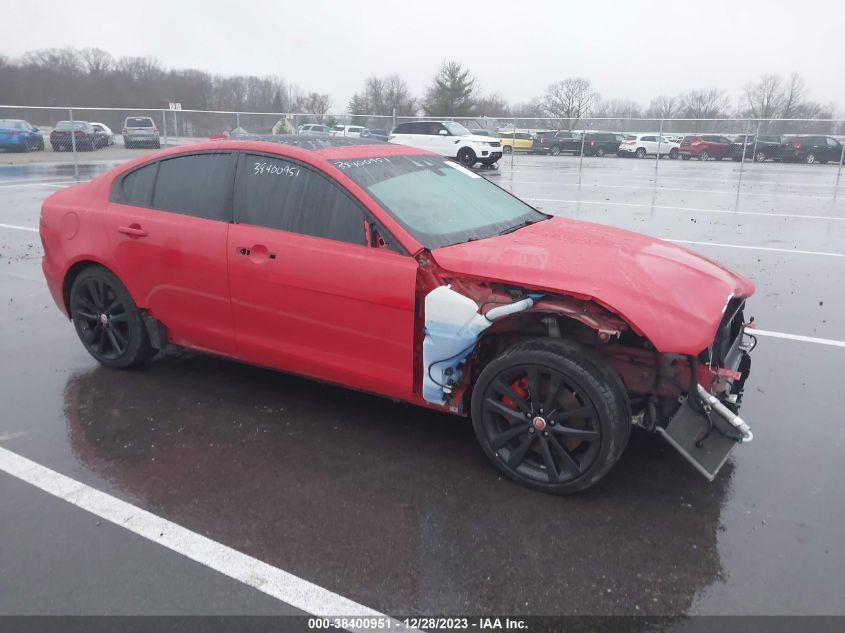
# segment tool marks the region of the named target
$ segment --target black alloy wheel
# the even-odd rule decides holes
[[[139,364],[151,357],[153,352],[140,312],[126,289],[115,276],[104,268],[93,266],[82,271],[74,281],[70,294],[69,309],[78,336],[89,353],[101,364],[112,367],[123,368]]]
[[[542,340],[519,345],[488,364],[480,375],[473,392],[472,403],[473,426],[484,452],[505,475],[529,487],[556,494],[575,493],[594,484],[606,474],[621,455],[630,431],[630,413],[626,395],[619,379],[597,359],[573,344]]]

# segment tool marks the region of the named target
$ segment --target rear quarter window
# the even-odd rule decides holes
[[[150,207],[158,164],[155,162],[131,171],[113,183],[111,195],[112,202],[142,207]]]

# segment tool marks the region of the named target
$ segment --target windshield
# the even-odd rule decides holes
[[[128,127],[154,127],[152,120],[148,118],[142,118],[127,118],[125,126]]]
[[[471,133],[467,128],[460,124],[455,122],[449,121],[444,121],[443,124],[452,136],[453,135],[459,136],[466,135],[470,135]]]
[[[495,236],[506,230],[549,218],[512,195],[462,166],[438,156],[416,155],[411,156],[395,156],[331,161],[341,170],[379,202],[388,212],[426,248],[433,249],[463,242]]]

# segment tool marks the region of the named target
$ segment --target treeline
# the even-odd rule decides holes
[[[741,94],[732,97],[719,88],[701,88],[677,95],[658,95],[646,105],[626,98],[603,98],[586,78],[570,77],[549,84],[544,92],[524,103],[510,103],[502,95],[483,93],[480,83],[470,70],[454,60],[442,63],[423,95],[414,95],[405,80],[398,75],[368,78],[346,105],[335,108],[329,93],[307,92],[278,76],[218,75],[192,69],[166,69],[159,61],[146,57],[114,57],[99,48],[35,50],[15,59],[0,56],[0,100],[5,104],[44,106],[70,105],[96,107],[167,108],[169,102],[180,102],[183,109],[249,112],[296,112],[311,115],[296,122],[314,121],[334,123],[333,113],[346,109],[354,122],[376,127],[388,127],[391,121],[371,116],[404,117],[419,115],[459,117],[485,117],[515,121],[519,127],[577,127],[589,118],[612,119],[601,126],[605,129],[624,129],[624,122],[634,118],[665,119],[686,118],[709,119],[738,118],[766,119],[777,118],[834,118],[835,107],[811,100],[803,78],[797,72],[788,77],[770,73],[747,83]],[[197,131],[211,131],[216,124],[203,125],[199,117],[193,119]],[[824,131],[834,131],[832,124],[820,124]],[[553,119],[541,124],[536,118]]]
[[[5,105],[119,107],[145,109],[166,109],[169,102],[180,102],[183,109],[267,112],[307,112],[322,116],[331,109],[332,101],[328,94],[304,91],[279,77],[259,77],[252,75],[216,75],[193,69],[167,69],[156,59],[145,57],[125,57],[115,58],[105,51],[94,48],[79,49],[63,48],[36,50],[15,59],[0,56],[0,95]]]

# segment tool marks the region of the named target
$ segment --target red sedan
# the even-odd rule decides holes
[[[623,453],[632,425],[660,434],[712,480],[733,446],[752,435],[737,412],[750,362],[742,307],[755,288],[750,281],[686,249],[636,233],[542,213],[472,171],[439,156],[408,147],[342,139],[287,138],[284,143],[249,140],[213,141],[151,153],[76,187],[57,192],[44,203],[40,220],[44,273],[56,304],[69,316],[85,348],[103,365],[122,369],[142,364],[169,343],[331,382],[471,418],[482,449],[503,474],[545,492],[567,493],[585,489],[603,477]]]

